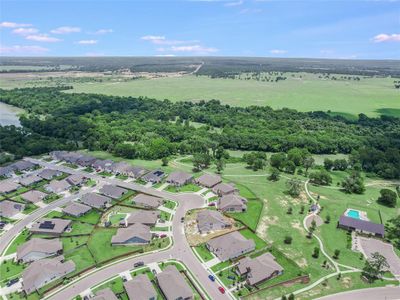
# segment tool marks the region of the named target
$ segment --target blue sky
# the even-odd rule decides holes
[[[334,1],[315,0],[301,1],[261,0],[193,1],[140,1],[72,0],[66,1],[2,0],[0,6],[0,54],[11,56],[103,56],[199,56],[203,55],[226,56],[306,57],[333,58],[382,59],[400,59],[400,1],[366,1],[356,0]]]

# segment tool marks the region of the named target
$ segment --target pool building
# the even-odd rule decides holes
[[[354,231],[366,234],[372,235],[383,238],[384,236],[384,225],[376,223],[369,221],[367,217],[365,212],[360,211],[353,209],[347,209],[343,215],[341,215],[337,225],[338,228],[346,229],[347,230]]]

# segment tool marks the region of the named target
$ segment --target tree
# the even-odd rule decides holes
[[[297,197],[300,195],[302,183],[301,181],[295,178],[291,178],[293,179],[289,179],[286,183],[286,186],[288,190],[286,191],[293,197]]]
[[[280,173],[278,169],[276,168],[271,168],[270,171],[271,172],[269,176],[268,175],[268,180],[273,181],[278,181],[280,177]]]
[[[381,204],[387,206],[392,207],[396,207],[397,199],[397,193],[389,189],[381,189],[380,192],[380,196],[377,201]]]
[[[286,294],[285,296],[284,294],[281,298],[281,300],[287,300]]]
[[[284,153],[278,153],[276,154],[272,154],[270,158],[270,163],[271,167],[277,168],[278,170],[282,170],[285,164],[287,159],[286,158],[286,154]]]
[[[168,166],[168,163],[169,161],[167,157],[163,157],[162,160],[162,166]]]
[[[330,215],[327,215],[325,219],[325,223],[328,224],[329,224],[331,219]]]
[[[289,160],[288,162],[287,160],[284,166],[284,170],[285,172],[290,174],[294,174],[296,170],[296,166],[294,162]]]
[[[363,273],[366,278],[373,282],[375,280],[381,276],[385,273],[385,270],[389,268],[389,264],[387,262],[386,258],[383,256],[378,252],[375,252],[371,254],[371,258],[367,260],[366,259],[365,265],[363,269]]]
[[[338,259],[340,254],[340,250],[339,249],[335,249],[333,258]]]
[[[325,158],[324,161],[324,168],[328,171],[330,171],[333,167],[334,163],[332,162],[334,161],[328,158]]]
[[[216,167],[217,171],[217,173],[221,173],[223,171],[225,164],[224,160],[222,157],[221,159],[217,159],[215,162]]]
[[[284,242],[286,244],[291,244],[292,242],[292,237],[288,235],[286,237],[285,235]]]
[[[293,293],[291,293],[288,298],[288,300],[294,300],[295,298],[295,297]]]
[[[396,248],[400,249],[400,215],[399,215],[394,218],[390,219],[387,223],[385,227],[386,234],[386,238],[390,239]]]
[[[293,211],[292,207],[290,207],[292,206],[288,207],[287,212],[288,215],[291,215]]]
[[[348,167],[348,161],[347,163],[346,159],[337,159],[333,161],[333,167],[335,170],[339,170],[343,171],[347,169]]]
[[[348,193],[363,194],[365,190],[365,185],[364,187],[363,179],[359,173],[357,172],[353,172],[352,174],[343,180],[341,184],[345,192]]]
[[[318,185],[325,185],[323,186],[330,185],[332,182],[332,178],[327,170],[320,170],[315,172],[310,173],[309,177],[311,182]]]
[[[198,153],[193,156],[193,165],[195,170],[198,171],[202,170],[203,169],[208,168],[211,161],[211,158],[209,154],[207,153]]]
[[[306,175],[308,172],[309,168],[312,168],[314,166],[315,160],[312,156],[306,156],[308,157],[304,158],[303,165],[306,171]]]
[[[255,171],[262,169],[266,166],[266,154],[262,152],[250,152],[252,153],[247,153],[243,155],[243,160],[246,162],[249,167]]]
[[[312,256],[314,258],[318,258],[319,256],[320,249],[317,247],[315,247],[313,251]]]

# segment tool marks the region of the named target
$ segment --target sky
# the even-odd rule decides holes
[[[97,0],[49,0],[45,1],[27,0],[0,0],[0,54],[4,56],[217,56],[301,57],[353,59],[400,59],[400,1],[392,0],[345,0],[341,1],[311,0],[177,0],[173,1]]]

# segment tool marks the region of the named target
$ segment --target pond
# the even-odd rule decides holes
[[[2,126],[11,125],[20,126],[19,118],[19,114],[23,112],[23,110],[14,106],[13,106],[0,102],[0,125]]]

